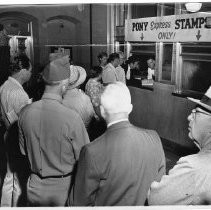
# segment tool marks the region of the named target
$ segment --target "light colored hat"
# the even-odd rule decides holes
[[[210,111],[211,111],[211,85],[205,94],[202,98],[201,100],[196,99],[188,97],[188,99],[200,105]]]
[[[48,82],[56,82],[64,80],[69,78],[70,76],[69,66],[70,66],[69,60],[69,56],[67,55],[63,55],[60,53],[53,53],[49,55],[49,57],[50,63],[46,66],[43,72],[43,79]]]
[[[87,75],[85,69],[79,66],[70,65],[69,69],[70,71],[70,75],[69,84],[68,88],[71,89],[72,89],[79,86],[80,85],[85,81]]]

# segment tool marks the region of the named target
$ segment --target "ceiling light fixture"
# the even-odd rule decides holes
[[[185,3],[186,10],[190,12],[197,12],[201,9],[202,5],[202,3],[194,2],[190,3],[192,2],[188,3]]]

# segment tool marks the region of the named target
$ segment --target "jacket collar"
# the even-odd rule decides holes
[[[124,121],[128,121],[128,118],[126,118],[118,120],[108,123],[107,126],[108,127],[112,126],[114,124]]]
[[[128,120],[127,121],[123,121],[113,124],[107,128],[107,130],[108,132],[121,128],[131,127],[132,125]]]

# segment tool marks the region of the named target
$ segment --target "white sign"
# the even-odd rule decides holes
[[[194,13],[196,14],[174,15],[170,16],[154,17],[148,18],[132,19],[126,20],[125,25],[125,41],[146,42],[151,42],[149,41],[156,42],[211,42],[211,28],[206,28],[206,18],[211,16],[207,13]]]

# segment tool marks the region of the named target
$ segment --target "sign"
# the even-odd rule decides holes
[[[211,14],[205,13],[197,13],[193,14],[175,15],[170,16],[154,17],[148,18],[132,19],[126,20],[125,25],[125,41],[146,42],[211,42],[211,29],[208,27],[206,27],[206,20],[210,18]]]

